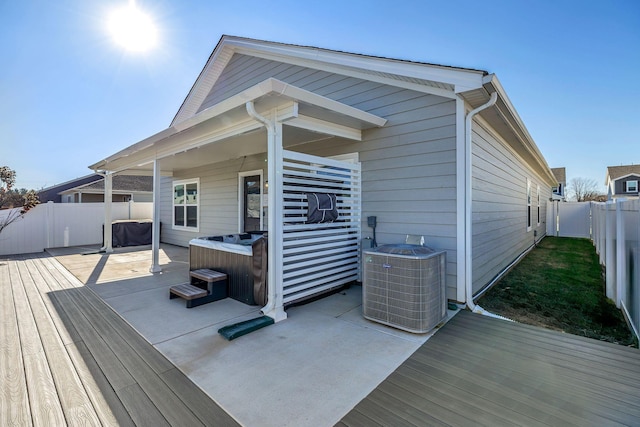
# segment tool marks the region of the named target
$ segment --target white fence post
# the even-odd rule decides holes
[[[46,243],[44,249],[51,248],[53,244],[54,238],[54,224],[55,220],[54,215],[54,201],[49,201],[46,206],[45,225],[45,241]]]
[[[616,219],[615,223],[616,231],[616,258],[615,262],[616,268],[616,305],[619,309],[624,298],[624,290],[626,282],[626,270],[625,229],[625,225],[623,211],[624,199],[618,199],[616,205]]]
[[[607,297],[616,302],[617,298],[615,294],[616,289],[615,282],[616,275],[615,270],[616,261],[615,260],[615,216],[611,209],[614,207],[614,202],[610,201],[606,201],[605,236],[605,255],[606,277],[606,293]]]

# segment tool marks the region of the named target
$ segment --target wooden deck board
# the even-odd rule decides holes
[[[461,312],[428,341],[340,421],[341,426],[366,425],[366,419],[371,419],[374,425],[395,425],[399,419],[414,422],[407,414],[422,413],[450,425],[462,425],[469,420],[478,425],[568,425],[584,426],[637,425],[640,418],[640,354],[638,350],[538,328]]]
[[[101,422],[105,426],[123,427],[134,426],[133,421],[97,363],[83,342],[78,342],[67,345],[67,350],[75,366],[86,391],[88,397],[92,403]]]
[[[207,426],[231,425],[236,423],[220,406],[213,404],[210,397],[200,389],[194,386],[189,378],[176,368],[174,368],[160,375],[163,380],[169,384],[175,392],[186,400],[193,403],[193,410],[195,415]]]
[[[28,395],[20,340],[12,288],[9,276],[9,266],[7,262],[0,261],[0,382],[3,391],[0,395],[0,426],[13,425],[32,426]]]
[[[121,328],[126,325],[110,323],[112,310],[102,303],[92,301],[92,291],[84,288],[76,288],[72,294],[72,298],[87,321],[93,325],[101,340],[108,341],[109,347],[122,365],[124,371],[130,373],[133,381],[141,387],[148,398],[160,408],[166,408],[162,413],[174,426],[182,422],[186,425],[196,425],[201,424],[185,404],[178,400],[171,391],[148,364],[144,354],[140,355],[130,346],[128,341],[121,336],[117,328]],[[93,344],[90,340],[84,339],[91,350]],[[150,348],[149,352],[158,353],[155,349]],[[124,387],[119,387],[115,389],[117,393]],[[123,388],[130,389],[130,384]]]
[[[174,368],[172,364],[148,342],[140,337],[140,335],[123,319],[100,299],[94,292],[87,288],[82,287],[82,284],[72,274],[56,261],[48,258],[41,261],[48,268],[49,272],[61,282],[65,284],[67,289],[71,289],[75,288],[83,290],[82,296],[89,302],[102,308],[100,315],[116,329],[118,334],[137,352],[145,355],[146,361],[154,370],[158,374]]]
[[[32,293],[34,300],[39,293],[41,302],[46,310],[46,314],[42,318],[49,322],[49,319],[53,324],[54,334],[50,336],[53,339],[59,339],[65,344],[75,342],[81,339],[75,327],[68,321],[65,325],[65,321],[61,318],[67,314],[59,307],[55,306],[55,300],[50,297],[51,288],[47,280],[43,277],[42,272],[37,269],[34,261],[29,259],[20,264],[21,277],[23,277],[24,283],[31,283],[31,286],[27,288]]]
[[[23,281],[16,263],[10,263],[9,273],[11,280],[18,326],[20,342],[22,346],[22,356],[29,399],[29,405],[34,425],[66,425],[62,406],[44,350],[31,306],[24,288]]]
[[[463,328],[450,332],[454,336],[465,341],[476,343],[473,354],[467,353],[467,360],[478,363],[482,360],[490,363],[494,362],[496,357],[503,358],[508,367],[511,358],[515,361],[528,361],[517,365],[512,363],[511,369],[520,368],[511,375],[528,377],[530,381],[539,381],[546,380],[551,384],[561,385],[570,383],[577,387],[576,392],[583,390],[590,393],[595,392],[610,396],[614,395],[622,401],[631,405],[640,403],[640,399],[627,400],[629,396],[635,396],[638,390],[637,384],[634,380],[634,371],[621,366],[627,364],[622,361],[608,358],[594,359],[591,355],[585,357],[584,352],[578,351],[574,357],[570,359],[570,354],[553,351],[553,346],[542,349],[538,343],[528,347],[524,341],[505,341],[504,337],[508,334],[501,334],[487,329],[485,336],[489,343],[498,344],[496,348],[485,342],[478,341],[478,337]],[[533,363],[548,365],[557,370],[553,376],[543,375],[533,369]],[[499,349],[499,356],[491,355]],[[632,365],[635,360],[631,358],[628,363]],[[483,352],[487,352],[488,356],[483,356]]]
[[[572,425],[573,420],[564,416],[563,412],[551,405],[547,405],[539,401],[533,401],[528,395],[507,388],[496,377],[492,377],[492,381],[486,381],[486,378],[471,371],[462,371],[454,367],[448,359],[453,356],[449,353],[444,355],[440,352],[422,353],[407,361],[405,366],[414,371],[409,374],[419,379],[421,375],[432,376],[437,382],[444,382],[460,389],[473,392],[477,397],[496,400],[502,405],[539,421],[546,423],[550,421],[558,425]],[[440,371],[435,373],[430,372],[430,368]],[[426,381],[431,382],[427,377]],[[447,360],[447,362],[440,361]]]
[[[117,391],[118,395],[124,404],[127,410],[131,414],[132,419],[136,426],[161,427],[170,425],[157,408],[138,384],[133,384]]]
[[[55,260],[44,255],[30,255],[0,261],[0,322],[0,350],[1,398],[0,425],[91,425],[120,426],[146,425],[153,426],[213,425],[222,426],[238,425],[232,418],[111,309],[91,290],[84,286]]]
[[[69,426],[90,424],[99,425],[99,420],[81,382],[74,365],[66,350],[58,331],[37,287],[38,284],[42,285],[45,281],[38,271],[32,268],[28,269],[26,263],[20,263],[18,270],[22,278],[23,284],[40,337],[45,354],[67,423]]]
[[[629,374],[640,369],[640,363],[631,356],[638,350],[619,346],[611,348],[598,341],[562,333],[552,335],[555,339],[550,339],[549,334],[545,337],[538,334],[533,334],[531,328],[518,329],[518,324],[508,322],[501,328],[497,328],[494,322],[483,322],[483,338],[490,337],[491,341],[514,352],[521,351],[519,344],[525,344],[535,354],[547,359],[551,363],[563,364],[567,362],[577,368],[582,366],[591,367],[594,363],[601,367],[601,373],[604,378],[609,374]],[[471,322],[463,319],[464,325],[470,326]],[[460,332],[468,334],[467,328],[461,328]],[[475,338],[467,335],[470,339]]]

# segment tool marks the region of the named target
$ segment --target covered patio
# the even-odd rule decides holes
[[[190,238],[204,235],[242,233],[249,231],[245,219],[239,212],[237,221],[229,220],[225,229],[218,225],[207,225],[217,216],[226,216],[249,204],[239,188],[234,206],[221,207],[214,197],[230,197],[225,190],[217,188],[224,179],[201,182],[195,171],[226,168],[229,162],[241,160],[237,173],[242,176],[245,159],[252,156],[263,156],[265,161],[255,173],[259,175],[259,228],[268,232],[267,300],[262,312],[277,322],[286,318],[285,305],[311,297],[359,279],[359,254],[361,234],[360,166],[358,162],[329,159],[294,150],[330,138],[361,141],[364,130],[385,125],[386,119],[275,79],[269,78],[101,161],[90,166],[96,173],[105,174],[105,191],[108,195],[114,174],[152,174],[154,182],[153,242],[150,271],[156,273],[161,271],[159,260],[161,221],[164,235],[170,232],[177,243],[186,247]],[[330,222],[312,223],[308,220],[308,193],[331,194],[335,201],[338,219]],[[185,207],[184,214],[175,207],[176,199],[184,200],[173,185],[174,203],[168,215],[169,206],[163,197],[168,189],[165,177],[175,180],[190,178],[192,204]],[[104,251],[112,252],[110,227],[105,227]],[[105,208],[105,223],[111,223],[109,202]],[[205,198],[210,198],[211,209],[200,208]],[[265,167],[266,181],[261,172]]]

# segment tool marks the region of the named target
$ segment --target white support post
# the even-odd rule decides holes
[[[112,243],[112,180],[113,174],[107,172],[104,176],[104,211],[105,215],[104,224],[104,244],[101,250],[107,253],[113,252]]]
[[[288,318],[283,306],[283,267],[282,263],[283,243],[283,178],[282,174],[283,164],[282,123],[276,121],[273,126],[273,130],[268,128],[268,170],[269,184],[268,200],[269,204],[268,231],[268,286],[275,286],[275,298],[273,310],[264,314],[270,316],[277,322]]]
[[[276,121],[278,111],[272,110],[270,119],[256,113],[253,101],[247,101],[246,106],[248,115],[263,124],[267,130],[267,152],[268,180],[270,184],[268,195],[268,207],[269,211],[268,220],[268,281],[267,292],[268,296],[267,303],[262,309],[263,314],[273,318],[276,323],[287,318],[283,303],[283,282],[282,277],[283,263],[282,259],[283,221],[283,179],[282,175],[283,165],[282,123]]]
[[[152,273],[159,273],[162,269],[159,263],[160,235],[160,195],[161,187],[160,189],[161,174],[159,160],[155,158],[153,165],[153,205],[152,228],[152,264],[149,270]]]

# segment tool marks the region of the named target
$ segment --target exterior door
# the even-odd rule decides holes
[[[260,205],[261,199],[261,175],[243,176],[243,220],[244,224],[243,231],[247,232],[260,230],[260,221],[261,209]]]

